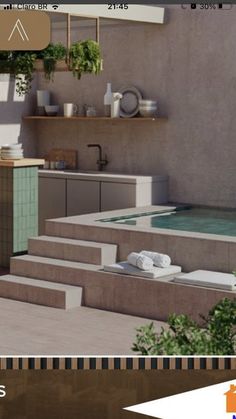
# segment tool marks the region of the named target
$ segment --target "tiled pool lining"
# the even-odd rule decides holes
[[[142,213],[104,219],[100,219],[101,222],[113,222],[115,223],[149,227],[172,230],[176,230],[214,234],[224,235],[236,237],[236,210],[230,209],[224,209],[183,205],[181,206],[173,207],[171,211],[169,210],[154,211]]]
[[[119,260],[125,260],[129,252],[134,251],[139,251],[143,249],[155,250],[170,255],[174,264],[181,265],[185,272],[197,269],[206,269],[225,272],[232,272],[236,267],[236,237],[174,230],[161,229],[149,227],[127,225],[110,222],[103,223],[98,220],[136,214],[159,211],[172,211],[174,206],[151,206],[149,207],[144,207],[104,212],[101,218],[101,213],[97,213],[51,220],[46,221],[47,229],[47,234],[65,236],[70,232],[70,237],[80,237],[81,240],[88,240],[101,242],[118,244],[118,256]]]

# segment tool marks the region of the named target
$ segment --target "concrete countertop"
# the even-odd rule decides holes
[[[75,179],[95,181],[114,182],[134,184],[144,183],[148,183],[160,181],[166,181],[169,176],[159,175],[150,176],[140,175],[123,174],[108,172],[89,171],[73,170],[67,170],[63,171],[57,170],[49,170],[43,169],[39,171],[39,176],[42,177],[67,178],[65,179]]]
[[[6,160],[0,159],[0,167],[8,167],[13,168],[18,167],[37,166],[43,166],[44,164],[44,160],[42,159],[29,159],[23,158],[25,159],[13,160]]]

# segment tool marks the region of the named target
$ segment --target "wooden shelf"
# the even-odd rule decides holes
[[[165,120],[168,118],[164,117],[154,117],[156,118],[150,117],[142,117],[124,118],[120,118],[100,117],[84,117],[76,116],[72,117],[56,116],[24,116],[23,119],[26,120],[62,120],[66,121],[71,120],[76,121],[74,120],[83,121],[109,121],[114,122],[137,121],[135,122],[140,121],[138,122],[145,121],[156,121]]]

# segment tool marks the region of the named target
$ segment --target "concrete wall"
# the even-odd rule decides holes
[[[69,73],[56,73],[54,83],[48,85],[41,76],[39,83],[40,88],[49,88],[53,93],[55,103],[72,102],[79,104],[94,104],[101,113],[103,108],[103,97],[107,81],[111,81],[113,90],[118,90],[121,86],[135,85],[141,90],[145,98],[154,98],[158,99],[160,114],[168,116],[169,120],[151,123],[147,122],[98,122],[44,121],[36,124],[36,143],[38,155],[42,156],[52,147],[76,148],[79,153],[79,168],[96,170],[96,151],[87,148],[88,142],[99,142],[108,156],[109,162],[107,170],[130,173],[147,174],[168,174],[170,178],[170,201],[191,203],[216,206],[236,207],[236,177],[235,164],[236,140],[235,98],[236,78],[235,67],[236,57],[235,40],[236,28],[235,24],[236,10],[227,11],[219,10],[208,11],[196,10],[184,10],[179,6],[167,7],[167,21],[166,25],[134,24],[109,25],[101,28],[101,42],[104,59],[104,72],[97,77],[86,75],[79,82]],[[22,127],[30,126],[28,121]]]
[[[15,90],[15,82],[13,78],[12,80],[8,74],[0,74],[0,146],[6,144],[21,142],[25,151],[25,155],[28,157],[34,157],[36,152],[35,127],[31,124],[26,125],[22,123],[22,116],[32,113],[34,107],[35,93],[37,82],[36,78],[32,84],[32,89],[30,95],[19,97]]]

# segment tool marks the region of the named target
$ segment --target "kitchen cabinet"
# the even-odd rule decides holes
[[[162,204],[168,203],[168,177],[164,175],[144,176],[140,175],[120,174],[106,172],[66,171],[39,170],[39,228],[40,234],[44,234],[44,224],[46,219],[78,215],[103,211],[107,211],[126,208],[130,208]]]
[[[69,179],[67,181],[67,216],[79,215],[88,213],[99,212],[100,210],[100,182],[94,181],[73,180]]]
[[[101,211],[107,211],[132,207],[136,207],[136,185],[132,184],[109,182],[101,182]]]
[[[45,219],[55,218],[66,217],[66,180],[62,179],[46,177],[39,177],[39,234],[44,234],[45,230]]]

